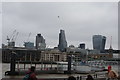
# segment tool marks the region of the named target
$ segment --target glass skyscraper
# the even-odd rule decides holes
[[[105,47],[106,39],[106,37],[101,35],[93,35],[93,49],[98,49],[96,50],[104,51]]]
[[[59,36],[59,40],[58,49],[63,52],[64,52],[67,47],[67,43],[65,35],[65,31],[64,30],[60,30]]]
[[[46,45],[45,40],[41,34],[37,34],[36,39],[36,49],[45,49],[46,47]]]

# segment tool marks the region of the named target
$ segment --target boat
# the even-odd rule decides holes
[[[105,65],[103,60],[101,61],[102,60],[98,61],[93,61],[89,62],[89,66],[91,67],[91,71],[104,71],[105,69]]]
[[[92,62],[80,61],[82,62],[77,62],[71,63],[71,71],[73,71],[77,73],[87,73],[99,71],[104,71],[105,70],[105,66],[103,65],[104,64],[99,61],[90,61]],[[68,62],[58,62],[58,66],[56,67],[58,67],[58,71],[67,71],[68,67]]]
[[[78,63],[74,62],[76,63],[71,63],[71,71],[73,71],[75,73],[90,73],[91,71],[91,67],[85,64],[86,63],[82,64]],[[67,71],[68,67],[68,62],[59,62],[56,64],[58,64],[57,68],[58,66],[58,71],[61,72]]]

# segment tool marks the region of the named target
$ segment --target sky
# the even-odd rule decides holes
[[[16,46],[23,46],[23,44],[28,38],[30,32],[31,34],[31,36],[30,36],[28,41],[34,42],[35,44],[35,36],[39,33],[41,33],[43,37],[44,37],[46,41],[47,47],[54,47],[58,46],[59,35],[60,29],[66,30],[65,31],[66,38],[68,45],[68,46],[72,44],[73,45],[77,48],[80,43],[84,43],[86,44],[86,48],[92,49],[93,47],[92,40],[92,36],[95,35],[102,35],[107,37],[106,46],[104,46],[108,49],[110,46],[110,40],[112,35],[112,45],[113,49],[118,49],[118,7],[117,2],[3,2],[2,5],[2,43],[7,44],[7,42],[6,38],[11,36],[14,30],[19,33],[15,41],[16,42]],[[59,15],[59,19],[58,17]]]

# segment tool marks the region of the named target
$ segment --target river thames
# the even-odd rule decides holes
[[[5,76],[5,72],[10,70],[10,64],[4,63],[2,65],[0,64],[1,69],[0,70],[0,75],[3,75],[0,77],[1,79],[1,77],[4,78],[9,76]],[[48,78],[46,77],[51,78],[55,76],[57,77],[55,78],[66,78],[70,75],[60,74],[61,75],[53,74],[43,74],[41,75],[36,75],[40,78]],[[118,69],[118,65],[111,65],[113,70],[115,70],[116,72],[120,71]],[[71,74],[75,76],[80,75],[78,74]],[[27,65],[28,69],[30,66],[31,65]],[[20,64],[21,67],[24,65]],[[107,70],[107,66],[109,65],[104,66],[106,67]],[[17,75],[16,77],[18,77]],[[17,68],[17,65],[16,66]],[[22,75],[22,77],[23,77],[23,76]]]

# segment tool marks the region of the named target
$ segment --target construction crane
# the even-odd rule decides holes
[[[31,35],[31,32],[30,32],[27,39],[27,42],[29,42],[29,39]]]
[[[10,42],[10,38],[7,36],[7,42],[9,43]]]
[[[12,37],[11,40],[11,42],[15,42],[17,37],[19,33],[20,32],[15,32]]]
[[[64,27],[62,20],[63,19],[59,16],[57,16],[58,20],[58,24],[61,29],[63,29],[63,25]]]
[[[15,29],[10,37],[8,36],[7,35],[8,46],[13,46],[13,43],[15,46],[15,42],[17,37],[19,33],[18,31],[17,33]]]
[[[30,35],[31,37],[31,32],[30,32],[26,41],[25,43],[24,41],[24,44],[25,48],[29,49],[34,48],[34,43],[29,41]]]
[[[14,30],[10,38],[11,39],[14,35],[16,32],[16,30]]]
[[[9,38],[9,36],[7,36],[7,42],[9,43],[13,35],[16,31],[15,29]]]
[[[14,36],[14,41],[16,41],[17,37],[19,33],[20,32],[17,32],[15,38]]]
[[[14,37],[14,35],[16,32],[16,30],[14,30],[10,37],[8,35],[7,37],[7,41],[10,42],[12,37]]]

